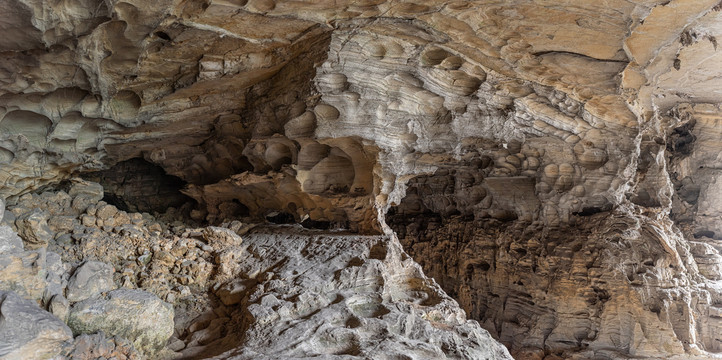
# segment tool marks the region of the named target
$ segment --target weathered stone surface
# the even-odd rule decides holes
[[[22,239],[11,228],[7,226],[0,226],[0,254],[15,254],[24,251]]]
[[[114,268],[110,265],[101,262],[93,261],[88,261],[76,269],[68,282],[65,296],[69,302],[75,302],[81,301],[116,288],[113,278]]]
[[[152,354],[162,349],[173,332],[173,320],[174,312],[172,306],[160,300],[153,294],[140,290],[119,289],[108,293],[107,298],[93,299],[88,299],[75,304],[71,308],[68,320],[68,324],[75,334],[92,334],[99,331],[131,339],[135,348],[147,354]]]
[[[142,359],[143,357],[134,347],[132,343],[128,340],[118,336],[108,338],[104,333],[100,332],[92,335],[84,334],[76,337],[72,345],[65,351],[61,355],[60,359],[77,360],[93,360],[105,358],[106,359],[126,359],[131,360]]]
[[[410,358],[509,359],[508,351],[494,341],[476,322],[469,321],[454,301],[444,294],[434,281],[424,276],[418,265],[405,255],[395,239],[381,236],[335,235],[304,231],[295,226],[280,229],[266,228],[247,235],[244,240],[244,255],[236,260],[239,265],[238,279],[222,288],[221,295],[232,305],[226,317],[214,315],[196,320],[187,348],[180,352],[185,355],[229,359],[343,357],[383,358],[406,357]],[[235,324],[240,324],[244,335],[233,331]]]
[[[216,227],[211,226],[203,229],[203,238],[210,246],[214,248],[221,249],[229,247],[241,245],[242,241],[241,237],[231,230],[226,228]]]
[[[15,222],[18,229],[18,233],[23,239],[30,249],[35,249],[47,246],[48,241],[52,240],[52,233],[47,224],[48,214],[39,209],[35,209],[18,217]]]
[[[13,230],[7,226],[0,226],[0,291],[13,291],[25,298],[30,299],[38,300],[42,299],[46,288],[48,284],[46,280],[46,259],[47,253],[44,248],[27,252],[23,248],[23,242]]]
[[[9,360],[32,359],[48,359],[53,358],[61,352],[63,344],[68,341],[72,341],[72,332],[64,323],[46,311],[40,309],[34,301],[27,300],[12,292],[0,290],[0,358]]]
[[[70,303],[66,298],[59,294],[53,296],[50,300],[48,304],[48,311],[55,316],[64,322],[68,321],[69,312],[70,308]]]
[[[272,1],[153,2],[80,0],[71,4],[20,0],[0,5],[0,29],[9,35],[0,40],[0,194],[12,207],[2,221],[19,231],[29,249],[50,246],[74,266],[91,258],[118,264],[117,283],[151,290],[164,299],[193,299],[204,291],[213,291],[228,304],[243,304],[240,259],[258,255],[237,237],[218,237],[174,221],[187,214],[196,221],[218,225],[232,221],[298,223],[306,227],[377,234],[396,232],[411,256],[518,358],[710,357],[722,350],[720,335],[722,220],[720,159],[720,50],[722,10],[718,0],[500,1]],[[194,348],[218,338],[229,314],[221,310],[185,341]],[[39,272],[46,262],[27,251],[5,258],[5,268],[26,271],[35,260]],[[169,222],[132,212],[169,208]],[[63,275],[53,275],[44,291],[53,295],[63,288]],[[70,178],[91,171],[101,186]],[[53,183],[59,190],[27,194]],[[204,309],[188,307],[188,318]],[[271,297],[260,308],[273,308]]]

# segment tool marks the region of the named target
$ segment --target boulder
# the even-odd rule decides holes
[[[254,279],[235,279],[220,287],[215,293],[224,305],[229,306],[240,303],[245,294],[256,285],[257,281]]]
[[[102,200],[104,195],[103,187],[97,183],[76,178],[70,180],[73,184],[69,191],[69,195],[73,197],[72,208],[79,213],[84,212],[91,204],[95,204]]]
[[[25,241],[27,247],[31,249],[46,247],[48,242],[53,239],[54,236],[47,223],[48,215],[46,212],[38,209],[33,210],[21,215],[15,221],[20,237]]]
[[[209,227],[203,229],[202,235],[204,240],[212,247],[217,250],[223,249],[228,247],[241,245],[242,241],[241,237],[233,231],[229,229],[220,227],[209,226]]]
[[[119,289],[109,292],[106,298],[91,298],[75,304],[70,311],[68,324],[75,334],[91,334],[100,331],[104,333],[131,339],[136,349],[148,355],[153,354],[162,349],[173,333],[174,327],[174,311],[172,306],[150,293],[140,290]]]
[[[17,292],[21,296],[28,299],[41,299],[47,286],[45,266],[46,262],[46,252],[44,248],[31,251],[24,251],[22,241],[15,232],[7,226],[0,226],[0,290],[11,291]]]
[[[93,261],[88,261],[78,267],[68,282],[68,286],[66,290],[66,298],[71,302],[76,302],[81,301],[116,288],[113,278],[114,268],[110,265],[101,262]]]
[[[24,299],[14,292],[0,291],[0,358],[8,360],[43,359],[53,358],[60,353],[65,343],[73,339],[71,329],[55,316],[39,307],[35,302]]]
[[[59,294],[52,297],[48,304],[48,311],[64,322],[67,322],[70,306],[69,302],[66,298]]]
[[[23,251],[23,243],[21,238],[8,226],[0,226],[0,254],[11,254],[21,252]]]

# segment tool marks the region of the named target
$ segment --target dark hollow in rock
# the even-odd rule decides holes
[[[194,200],[179,191],[187,184],[178,177],[166,174],[162,168],[139,158],[136,158],[120,162],[107,170],[82,174],[84,179],[100,183],[105,191],[104,201],[115,206],[124,211],[151,212],[162,212],[171,207],[179,207]]]

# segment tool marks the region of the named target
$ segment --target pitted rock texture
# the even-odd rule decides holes
[[[402,249],[396,237],[366,236],[340,231],[308,230],[296,225],[257,224],[234,221],[215,226],[195,227],[183,223],[176,210],[158,215],[127,213],[103,202],[92,204],[80,215],[73,204],[86,198],[87,192],[78,191],[78,186],[103,192],[102,187],[76,179],[72,196],[63,190],[26,194],[8,212],[21,214],[36,208],[52,209],[55,218],[63,218],[67,226],[50,226],[53,236],[46,246],[59,254],[59,274],[49,270],[60,280],[41,284],[40,292],[56,291],[52,297],[41,302],[50,312],[42,312],[59,323],[66,322],[76,337],[68,337],[54,346],[50,358],[69,359],[126,358],[130,359],[215,358],[231,359],[326,358],[368,358],[511,359],[509,352],[475,321],[468,319],[465,313]],[[22,251],[22,240],[8,227],[0,227],[6,234],[3,247],[11,255]],[[29,325],[16,324],[13,331],[21,335],[34,331]],[[103,212],[115,214],[113,225],[103,216]],[[0,291],[14,286],[0,282]],[[27,335],[17,341],[31,341]]]
[[[266,221],[390,236],[395,230],[409,253],[475,318],[520,358],[591,357],[711,357],[722,350],[719,315],[722,301],[718,153],[720,120],[719,39],[722,8],[718,0],[504,1],[283,1],[265,0],[109,1],[89,0],[58,4],[46,1],[14,0],[0,5],[0,28],[9,35],[0,40],[0,196],[16,207],[2,218],[24,237],[25,252],[59,249],[74,266],[89,257],[116,264],[125,285],[152,288],[165,300],[213,287],[223,303],[236,304],[249,282],[236,278],[245,241],[225,238],[214,245],[197,243],[206,233],[178,223],[163,224],[137,212],[171,207],[173,216],[188,215],[193,221],[248,231],[247,224]],[[31,192],[79,175],[102,182],[107,190],[74,178],[64,191],[40,195],[48,207],[36,210]],[[97,244],[131,255],[112,259]],[[216,277],[198,275],[214,267]],[[98,236],[112,233],[113,243]],[[178,237],[167,241],[165,230]]]
[[[668,221],[660,222],[615,211],[611,216],[604,214],[591,215],[578,224],[560,229],[521,226],[518,222],[501,223],[494,219],[468,220],[458,216],[448,217],[430,216],[408,222],[394,216],[394,227],[402,238],[402,243],[432,277],[474,317],[510,348],[515,358],[532,359],[555,355],[565,358],[624,358],[629,355],[644,358],[709,358],[689,345],[695,337],[707,349],[715,351],[718,341],[718,326],[719,290],[709,287],[710,282],[697,272],[697,262],[690,246]]]
[[[236,278],[245,279],[245,285],[235,286],[240,302],[229,310],[228,318],[211,319],[206,332],[215,332],[214,323],[221,325],[226,337],[183,352],[190,355],[208,353],[236,344],[235,348],[214,357],[220,359],[263,359],[324,357],[329,359],[356,358],[391,359],[397,358],[426,359],[510,359],[506,349],[495,341],[476,322],[468,320],[455,301],[445,295],[433,280],[424,276],[419,266],[403,252],[396,240],[383,237],[301,230],[297,227],[283,227],[279,229],[258,228],[245,236]]]

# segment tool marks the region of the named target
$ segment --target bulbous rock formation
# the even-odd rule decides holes
[[[717,0],[504,1],[413,1],[135,0],[52,2],[37,0],[9,0],[0,9],[0,161],[0,195],[10,206],[3,219],[24,241],[8,243],[0,271],[30,280],[0,288],[59,309],[52,314],[68,314],[62,278],[32,276],[49,267],[97,261],[128,266],[128,272],[104,274],[103,292],[120,287],[143,288],[175,306],[182,316],[200,315],[178,304],[178,297],[191,296],[247,308],[248,313],[217,312],[194,322],[180,319],[166,349],[190,356],[216,356],[203,347],[216,340],[229,357],[326,355],[397,356],[389,343],[357,328],[379,329],[396,320],[388,336],[428,345],[429,352],[409,353],[407,357],[441,356],[474,358],[478,348],[498,349],[485,333],[459,315],[452,325],[416,314],[416,304],[379,315],[373,309],[401,301],[398,291],[443,298],[448,314],[460,314],[454,303],[417,270],[410,257],[517,359],[715,358],[722,352],[722,208],[720,204],[721,69],[717,38],[722,36],[722,6]],[[334,299],[278,299],[281,283],[295,277],[294,291],[305,294],[330,291],[292,273],[318,260],[318,279],[363,270],[383,281],[363,291],[375,304],[356,304],[345,293]],[[303,244],[300,259],[289,244],[285,254],[258,250],[252,257],[240,250],[253,224],[302,224],[278,228],[299,232],[297,239],[268,231],[254,241]],[[315,328],[313,341],[263,350],[269,336],[287,344],[306,327],[320,327],[335,313],[355,330]],[[341,265],[314,253],[372,251],[377,241],[395,253],[383,266],[369,253]],[[342,229],[358,234],[363,246],[322,236]],[[304,303],[320,312],[303,316],[282,312],[287,303]],[[97,244],[137,252],[137,259],[116,258]],[[242,269],[273,258],[281,262],[257,273]],[[74,343],[89,344],[118,334],[85,335]],[[169,244],[195,249],[193,238],[206,242],[191,252],[174,253]],[[389,273],[408,269],[409,284],[392,280]],[[113,233],[118,245],[97,242],[99,232]],[[135,338],[114,342],[126,354],[144,350],[127,347]],[[248,333],[242,340],[225,336],[234,327]],[[274,266],[292,276],[260,275]],[[262,317],[292,321],[262,327]],[[147,212],[163,213],[169,221],[153,222]],[[240,295],[262,283],[256,295]],[[197,277],[212,267],[213,277]],[[7,228],[0,235],[15,239]]]

